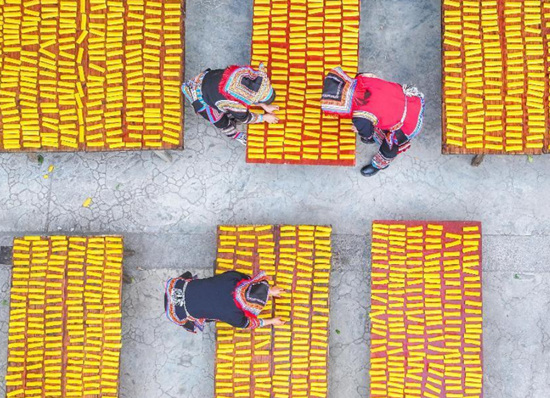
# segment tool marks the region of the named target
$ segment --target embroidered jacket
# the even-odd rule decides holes
[[[258,123],[263,121],[263,115],[249,111],[250,106],[239,101],[220,89],[227,80],[230,68],[225,70],[213,70],[208,72],[205,76],[202,85],[202,94],[205,103],[220,113],[225,113],[229,114],[236,120],[244,124],[251,124]]]
[[[237,307],[241,309],[247,318],[249,322],[248,328],[252,329],[263,326],[263,320],[258,317],[265,306],[269,297],[269,284],[265,272],[261,272],[250,279],[242,279],[237,285],[233,293],[234,300]]]
[[[374,128],[387,132],[390,143],[397,143],[394,132],[401,130],[409,140],[416,136],[422,127],[424,107],[424,96],[416,88],[404,86],[384,80],[373,75],[365,73],[359,74],[354,78],[349,77],[341,68],[335,68],[326,76],[321,104],[323,111],[328,114],[335,114],[342,117],[352,118],[358,130],[367,129],[374,133]]]

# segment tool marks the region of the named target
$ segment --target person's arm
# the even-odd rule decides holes
[[[229,323],[233,326],[237,328],[251,330],[267,326],[280,326],[286,324],[280,317],[266,319],[247,317],[243,314],[243,315],[240,321],[235,323]]]
[[[259,103],[258,106],[259,106],[267,113],[275,114],[274,113],[274,112],[279,110],[279,106],[271,104],[269,105],[263,103]]]
[[[235,101],[223,100],[216,103],[217,108],[222,112],[231,115],[234,120],[243,124],[254,124],[266,122],[269,123],[278,123],[278,118],[274,114],[270,113],[262,114],[258,113],[250,112],[248,108],[241,104]],[[265,109],[261,104],[260,106]]]
[[[254,329],[263,327],[268,326],[280,326],[285,324],[285,323],[281,318],[277,317],[275,318],[264,319],[256,318],[247,318],[248,322],[247,323],[246,329]]]
[[[278,317],[275,318],[265,319],[264,322],[264,326],[281,326],[287,323],[280,318]]]
[[[275,124],[279,122],[277,116],[272,113],[268,113],[262,114],[251,112],[247,110],[246,112],[230,112],[235,119],[241,123],[246,124],[256,124],[265,122],[271,124]]]
[[[255,124],[262,123],[264,120],[264,115],[262,114],[251,112],[247,110],[244,112],[230,112],[235,119],[237,121],[243,124]]]
[[[270,287],[269,292],[269,296],[278,298],[283,294],[287,292],[283,289],[275,285],[274,285]]]
[[[263,122],[263,115],[250,112],[247,107],[240,103],[235,101],[229,100],[221,100],[216,103],[217,108],[222,112],[231,117],[231,119],[244,124],[250,124],[259,123]]]

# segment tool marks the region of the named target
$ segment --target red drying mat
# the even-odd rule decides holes
[[[320,102],[324,77],[328,71],[339,66],[354,76],[358,68],[358,51],[360,8],[360,0],[338,0],[327,3],[316,3],[297,0],[255,0],[254,7],[251,64],[256,68],[261,62],[266,65],[277,96],[275,104],[280,106],[279,116],[280,122],[275,125],[262,124],[250,125],[248,129],[247,162],[256,163],[327,165],[354,166],[355,162],[356,138],[351,128],[351,121],[321,115]]]
[[[220,322],[217,323],[216,376],[216,397],[235,397],[239,393],[249,397],[264,396],[277,396],[302,397],[305,390],[310,397],[327,397],[328,381],[327,365],[328,353],[329,277],[331,262],[331,228],[318,226],[220,226],[218,230],[218,251],[216,263],[216,274],[222,273],[233,269],[251,275],[263,270],[278,285],[288,291],[283,297],[269,302],[261,316],[267,318],[278,316],[289,321],[285,326],[260,328],[253,331],[237,330]]]
[[[123,245],[122,238],[114,236],[80,237],[53,236],[49,237],[29,236],[14,239],[12,283],[10,307],[8,366],[6,380],[6,398],[21,398],[27,396],[67,396],[76,391],[88,396],[117,397],[121,335],[121,294]]]
[[[158,149],[181,149],[183,145],[183,100],[180,87],[183,79],[185,2],[181,0],[151,0],[138,5],[134,2],[120,2],[106,6],[90,0],[75,2],[75,9],[60,6],[57,1],[50,4],[26,4],[16,9],[3,1],[0,7],[0,15],[8,14],[12,17],[4,22],[4,28],[13,31],[19,42],[0,40],[0,104],[0,151],[108,151]],[[49,19],[48,15],[59,15],[54,26],[38,24],[35,32],[26,32],[25,23],[16,23],[36,15]],[[73,25],[62,21],[75,21]]]
[[[370,396],[374,398],[397,396],[437,398],[483,397],[482,379],[483,373],[482,346],[482,276],[481,223],[473,222],[375,221],[373,225],[372,244],[371,341]]]
[[[489,4],[478,0],[466,5],[453,0],[442,0],[443,7],[442,20],[443,49],[442,54],[443,126],[442,152],[446,154],[535,154],[548,153],[550,137],[547,127],[549,123],[549,58],[548,35],[550,31],[550,16],[546,5],[542,3],[524,8],[524,3],[507,0],[499,0]]]

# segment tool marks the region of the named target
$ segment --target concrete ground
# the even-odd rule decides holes
[[[150,152],[132,153],[47,154],[42,165],[25,154],[0,154],[0,247],[0,334],[0,395],[4,394],[10,269],[9,250],[13,236],[28,234],[124,234],[127,248],[136,253],[125,261],[123,344],[120,396],[124,398],[187,397],[213,397],[214,337],[212,328],[200,335],[186,334],[164,320],[162,305],[162,282],[186,269],[209,276],[215,256],[215,229],[218,224],[279,223],[333,224],[334,230],[334,271],[332,275],[332,297],[330,369],[330,398],[368,398],[369,229],[373,219],[482,220],[484,233],[484,312],[485,398],[544,398],[550,395],[550,156],[529,159],[525,156],[491,156],[478,168],[470,167],[470,156],[441,156],[440,78],[440,0],[363,0],[362,10],[360,68],[402,83],[414,83],[426,94],[428,106],[424,133],[390,169],[371,179],[364,179],[358,169],[371,158],[374,148],[361,145],[356,168],[247,165],[243,147],[229,141],[186,108],[186,150],[170,153],[171,162]],[[187,0],[187,78],[207,68],[249,61],[252,0]],[[50,164],[56,166],[48,179],[42,178]],[[81,207],[87,196],[94,200],[89,208]]]

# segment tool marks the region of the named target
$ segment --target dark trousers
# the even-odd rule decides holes
[[[221,130],[227,137],[233,138],[238,132],[236,125],[236,120],[229,114],[216,111],[214,108],[207,106],[209,105],[204,106],[201,102],[197,100],[193,104],[196,113],[211,123],[217,128]]]
[[[390,146],[386,139],[386,131],[378,130],[376,129],[370,137],[360,134],[362,136],[368,139],[374,139],[380,146],[379,150],[372,160],[372,164],[375,168],[384,169],[388,167],[401,151],[400,148],[409,143],[407,136],[400,130],[395,131],[395,137],[397,138],[397,142]]]

